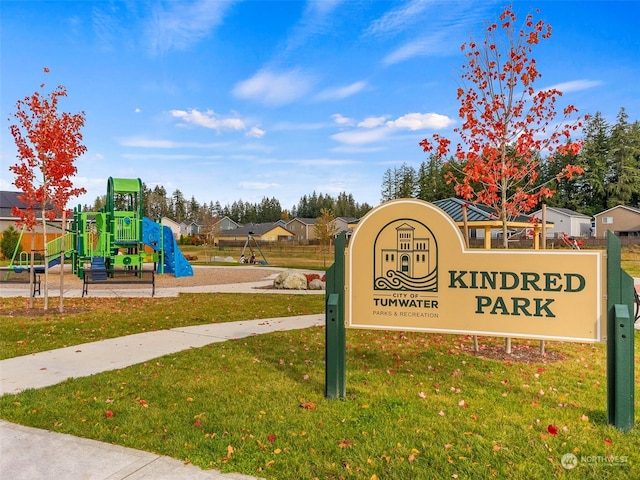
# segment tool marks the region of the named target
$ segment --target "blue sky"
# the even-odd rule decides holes
[[[426,157],[417,143],[435,132],[453,138],[452,129],[457,126],[459,68],[464,62],[459,46],[470,38],[481,39],[487,22],[494,21],[507,3],[488,1],[358,1],[354,0],[282,1],[3,1],[0,5],[0,118],[5,124],[0,131],[0,190],[15,190],[8,167],[16,161],[15,145],[7,127],[17,100],[33,93],[45,81],[48,89],[64,84],[70,95],[59,104],[62,111],[85,112],[84,142],[89,151],[77,161],[76,185],[88,189],[75,203],[91,203],[106,192],[107,177],[140,178],[149,186],[163,185],[169,194],[178,188],[187,199],[225,204],[238,200],[256,203],[264,197],[276,197],[287,210],[312,191],[335,196],[345,190],[360,203],[379,204],[383,172],[406,163],[417,168]],[[559,104],[573,103],[582,114],[600,111],[612,124],[620,108],[625,107],[631,121],[640,119],[640,1],[534,1],[512,3],[521,20],[534,9],[553,27],[553,38],[538,45],[534,53],[542,77],[535,85],[542,88],[555,86],[565,93]],[[45,77],[43,67],[52,70]]]

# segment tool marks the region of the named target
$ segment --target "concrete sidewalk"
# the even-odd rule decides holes
[[[324,324],[324,314],[309,315],[211,324],[142,333],[84,344],[12,358],[0,361],[0,395],[8,393],[16,393],[29,388],[41,388],[59,383],[67,379],[87,376],[101,372],[117,369],[140,363],[169,354],[218,342],[271,332],[305,328]]]
[[[26,389],[48,386],[73,378],[121,368],[187,349],[200,347],[213,343],[260,334],[324,325],[324,314],[265,319],[194,326],[139,334],[96,342],[0,361],[0,389],[2,394],[16,393]],[[96,480],[202,480],[207,479],[232,480],[251,479],[255,477],[236,474],[222,474],[216,470],[206,471],[171,458],[132,449],[14,424],[0,420],[0,478],[10,480],[75,480],[79,479]]]

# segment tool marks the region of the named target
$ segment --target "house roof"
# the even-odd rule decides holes
[[[275,228],[285,228],[273,222],[268,222],[266,223],[250,224],[244,225],[235,229],[229,230],[224,231],[219,233],[219,236],[228,236],[251,235],[255,235],[260,236],[265,234]]]
[[[27,205],[22,202],[18,199],[18,196],[22,195],[22,192],[6,191],[0,191],[0,218],[16,218],[12,213],[12,209],[14,206],[22,209],[26,209]],[[51,210],[48,207],[47,210]]]
[[[633,207],[624,205],[618,205],[616,206],[608,209],[604,211],[598,213],[593,216],[599,216],[609,212],[613,210],[622,208],[625,209],[629,210],[635,213],[640,214],[640,208]]]
[[[452,218],[454,222],[463,222],[462,206],[467,204],[467,221],[496,221],[497,217],[494,210],[489,206],[481,204],[473,204],[458,198],[451,197],[446,199],[439,200],[431,202],[443,210]],[[517,222],[530,222],[530,218],[524,215],[519,215],[518,217],[510,220]]]
[[[591,219],[591,216],[574,211],[570,209],[565,208],[553,207],[547,207],[546,210],[549,211],[554,211],[569,217],[575,217],[586,218]],[[542,210],[540,209],[532,214],[535,215],[541,214]]]
[[[360,219],[353,217],[337,217],[337,219],[340,219],[348,224],[357,222]]]
[[[297,221],[306,225],[315,225],[317,219],[315,218],[309,218],[297,217],[287,222],[287,225],[292,222]]]

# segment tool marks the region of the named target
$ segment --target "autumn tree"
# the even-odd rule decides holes
[[[60,279],[60,299],[59,310],[63,311],[64,263],[67,204],[70,199],[85,192],[83,188],[74,188],[72,180],[77,171],[74,161],[86,151],[80,130],[84,126],[85,118],[84,112],[73,114],[58,111],[58,104],[60,99],[67,96],[66,88],[60,85],[47,95],[43,94],[44,82],[40,90],[16,102],[16,112],[12,115],[18,122],[9,126],[17,148],[18,163],[9,167],[16,177],[14,185],[23,192],[18,198],[27,205],[24,210],[14,208],[14,215],[19,217],[18,225],[23,225],[30,231],[36,226],[36,208],[40,214],[44,244],[47,245],[47,220],[54,220],[58,211],[62,216],[62,245],[60,253],[61,272]],[[44,308],[48,309],[48,258],[44,258],[45,278]],[[32,239],[32,259],[34,249]],[[43,72],[48,73],[49,69],[45,68]]]
[[[331,245],[331,241],[337,233],[338,228],[335,222],[336,218],[332,211],[326,208],[322,208],[319,216],[316,220],[314,227],[315,235],[319,240],[323,248],[329,248]]]
[[[466,200],[491,206],[502,223],[504,248],[508,246],[507,232],[509,220],[536,207],[542,199],[551,197],[555,192],[548,186],[538,183],[542,154],[547,154],[546,161],[552,162],[557,155],[578,154],[582,143],[572,139],[570,135],[582,125],[579,119],[570,124],[568,118],[578,110],[570,104],[563,109],[564,119],[558,123],[556,119],[556,101],[563,93],[554,88],[536,89],[534,85],[541,76],[532,53],[538,42],[551,38],[551,26],[528,15],[520,30],[516,31],[517,17],[508,6],[499,17],[499,22],[487,26],[484,42],[478,44],[472,40],[461,45],[467,63],[462,65],[461,84],[457,90],[457,98],[460,102],[459,115],[463,124],[453,131],[461,137],[453,155],[460,166],[447,174],[447,181],[454,183],[456,194]],[[450,154],[451,140],[434,133],[432,140],[424,139],[420,144],[425,152],[444,158]],[[582,173],[582,168],[567,163],[556,175],[556,180]]]

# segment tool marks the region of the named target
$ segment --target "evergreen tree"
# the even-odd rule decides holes
[[[637,167],[639,173],[640,171],[640,121],[635,121],[632,125],[631,123],[629,138],[630,136],[631,154],[635,160]],[[640,185],[636,185],[639,187],[635,191],[632,197],[630,204],[631,206],[640,207],[640,191],[637,190],[640,189]]]
[[[583,132],[584,138],[583,148],[578,156],[579,163],[584,170],[584,174],[577,180],[576,185],[580,193],[583,214],[591,215],[607,209],[607,191],[606,184],[609,180],[607,173],[608,160],[610,147],[609,134],[609,126],[600,112],[598,112],[586,122]]]
[[[385,202],[393,199],[398,198],[396,193],[395,170],[387,169],[383,175],[381,194],[381,202]]]
[[[397,192],[397,198],[415,198],[417,195],[417,175],[416,171],[413,167],[403,163],[398,170],[396,174]]]
[[[196,200],[194,196],[192,196],[190,202],[189,200],[189,205],[187,214],[187,218],[189,221],[193,221],[197,222],[198,220],[198,216],[200,208],[199,204]]]
[[[607,202],[607,207],[611,208],[618,205],[628,205],[633,197],[640,191],[640,178],[637,159],[631,135],[631,126],[628,122],[628,115],[623,107],[618,114],[617,121],[611,130],[610,143],[610,156],[608,181],[607,190],[608,195]]]
[[[177,223],[183,222],[187,220],[187,211],[184,197],[182,193],[178,188],[172,193],[173,213],[173,218]]]

